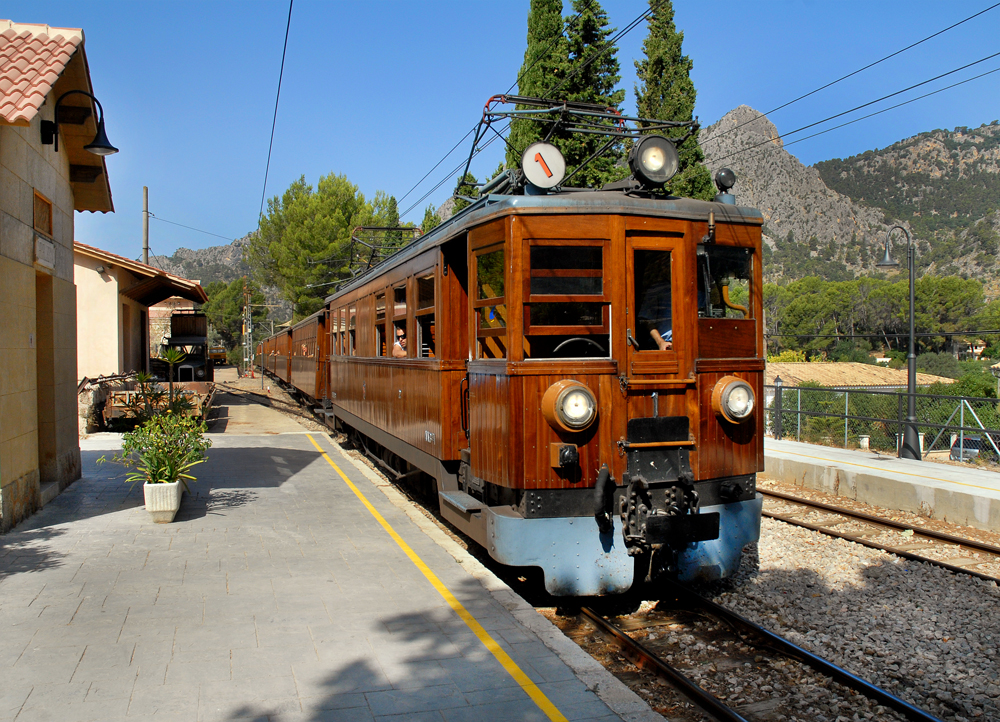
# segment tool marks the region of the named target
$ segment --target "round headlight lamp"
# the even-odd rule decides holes
[[[577,432],[585,430],[595,421],[597,414],[596,398],[591,390],[581,382],[570,380],[562,380],[551,385],[542,397],[542,411],[545,419],[556,431]]]
[[[725,376],[716,383],[712,395],[712,406],[715,413],[731,423],[741,423],[751,418],[755,403],[755,396],[752,388],[746,381],[734,376]]]
[[[198,368],[195,373],[195,375],[199,378],[203,378],[205,375],[205,370],[202,368]]]
[[[679,162],[677,151],[673,143],[665,137],[657,135],[648,135],[641,138],[635,143],[629,156],[629,167],[633,174],[644,186],[651,187],[661,186],[678,172]]]

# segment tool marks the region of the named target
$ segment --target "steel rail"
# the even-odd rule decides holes
[[[803,499],[771,490],[760,490],[765,497],[769,496],[806,507],[819,509],[874,525],[905,531],[912,531],[915,539],[918,535],[934,540],[955,545],[961,548],[990,554],[1000,561],[1000,547],[940,532],[822,503]],[[886,551],[909,560],[930,563],[956,573],[966,574],[988,581],[1000,581],[1000,577],[990,575],[967,568],[941,561],[890,545],[869,541],[860,535],[837,531],[831,527],[797,519],[789,515],[763,511],[764,516],[834,537],[860,544],[869,548]]]
[[[695,604],[704,608],[711,614],[735,628],[739,627],[761,638],[770,646],[810,667],[815,671],[895,711],[911,722],[941,722],[941,720],[897,697],[891,693],[806,650],[742,616],[674,582],[668,582],[680,597],[686,597]]]
[[[704,712],[723,722],[748,722],[747,720],[696,684],[677,669],[669,665],[639,642],[588,608],[581,608],[581,614],[602,632],[613,639],[617,645],[641,667],[648,666],[653,668],[657,674],[669,680],[683,696]]]

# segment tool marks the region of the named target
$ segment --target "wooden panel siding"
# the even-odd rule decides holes
[[[698,429],[698,449],[691,463],[697,479],[709,479],[717,477],[755,473],[760,470],[758,460],[763,461],[761,414],[762,372],[733,372],[730,374],[748,382],[754,390],[757,402],[752,419],[742,424],[731,424],[722,420],[712,411],[711,396],[717,381],[727,374],[721,373],[703,373],[698,377],[698,403],[702,412]]]
[[[521,454],[516,443],[515,425],[511,417],[513,407],[512,378],[504,374],[479,372],[470,368],[469,379],[469,409],[471,468],[473,475],[498,485],[508,487],[517,486],[513,468],[514,460]]]

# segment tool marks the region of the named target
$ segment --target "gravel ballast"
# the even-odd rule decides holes
[[[944,720],[1000,719],[1000,591],[995,583],[950,572],[777,521],[763,519],[758,553],[746,556],[739,576],[714,592],[716,601]]]

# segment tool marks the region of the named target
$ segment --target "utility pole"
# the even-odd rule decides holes
[[[143,189],[143,252],[142,259],[144,264],[149,265],[149,221],[148,198],[148,187],[144,186]]]

